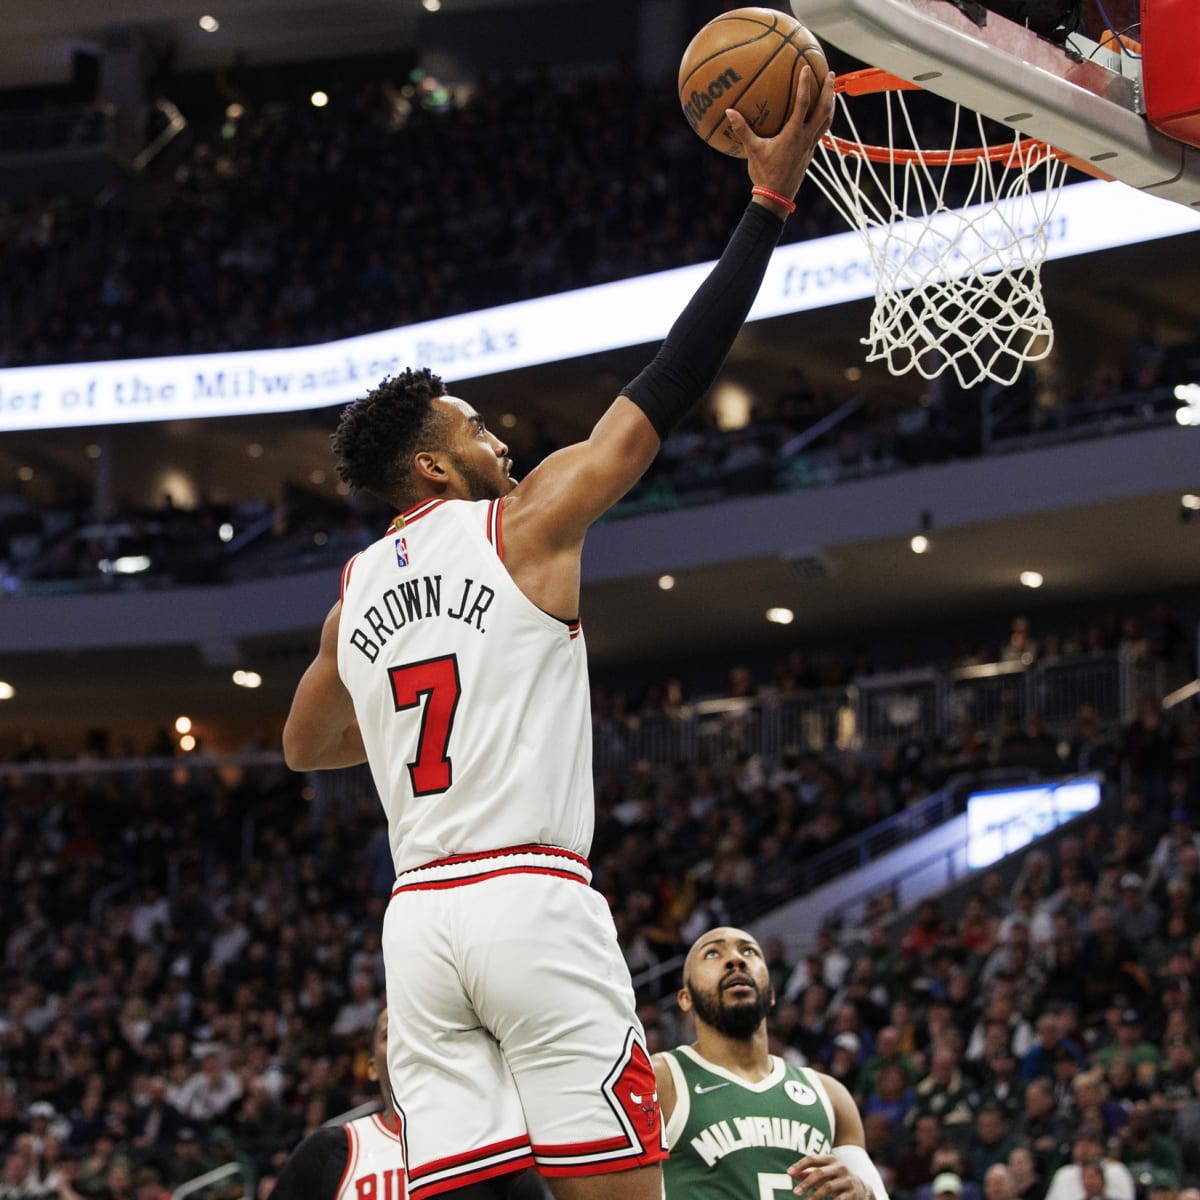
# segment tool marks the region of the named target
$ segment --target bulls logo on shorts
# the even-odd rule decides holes
[[[650,1150],[662,1143],[663,1131],[655,1075],[646,1051],[630,1030],[620,1062],[605,1084],[605,1092],[615,1104],[620,1119],[631,1139],[645,1150]]]

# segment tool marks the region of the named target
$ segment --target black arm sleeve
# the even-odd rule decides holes
[[[662,440],[675,424],[685,416],[710,387],[754,301],[783,228],[783,220],[761,205],[750,203],[717,264],[673,325],[655,358],[622,392],[644,411]]]
[[[278,1175],[270,1200],[333,1200],[347,1164],[349,1145],[348,1135],[344,1126],[320,1127],[303,1140],[291,1154]]]

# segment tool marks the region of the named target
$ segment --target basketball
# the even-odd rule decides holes
[[[679,72],[678,91],[685,116],[696,133],[709,145],[732,157],[745,157],[744,150],[734,136],[724,110],[735,107],[759,136],[773,136],[782,128],[795,102],[801,71],[807,61],[814,74],[817,89],[823,82],[829,68],[819,41],[791,15],[768,8],[749,7],[728,11],[704,25],[685,49]]]

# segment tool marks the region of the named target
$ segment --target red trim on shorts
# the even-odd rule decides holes
[[[484,1168],[458,1175],[427,1185],[413,1185],[410,1178],[409,1191],[410,1200],[416,1200],[417,1197],[430,1198],[499,1176],[518,1173],[535,1165],[532,1154],[488,1168]]]
[[[533,1153],[539,1157],[548,1156],[552,1157],[575,1156],[585,1154],[597,1154],[615,1150],[628,1150],[630,1145],[629,1140],[621,1135],[599,1141],[579,1143],[569,1143],[553,1145],[532,1145]]]
[[[589,864],[586,858],[566,849],[536,843],[508,847],[501,849],[460,854],[422,864],[418,867],[409,869],[401,873],[403,875],[413,871],[467,862],[473,862],[521,854],[542,854],[553,857],[562,857],[570,859],[588,869]]]
[[[534,1158],[526,1134],[468,1152],[432,1161],[408,1172],[410,1197],[431,1197],[501,1175],[513,1174],[534,1165]],[[471,1166],[482,1158],[486,1158],[514,1150],[525,1152],[488,1166]],[[443,1172],[458,1166],[463,1167],[446,1178],[423,1184],[417,1181],[432,1174]]]
[[[567,1165],[556,1165],[548,1163],[539,1157],[535,1164],[539,1174],[547,1178],[558,1177],[599,1175],[634,1169],[640,1167],[648,1167],[664,1161],[668,1158],[668,1151],[659,1147],[652,1147],[639,1154],[610,1159],[599,1159],[592,1161]]]
[[[506,875],[527,874],[550,876],[571,880],[586,885],[586,881],[574,872],[535,867],[511,867],[450,879],[403,885],[397,887],[392,891],[391,896],[415,890],[439,890],[466,885]]]
[[[410,1180],[421,1178],[434,1172],[458,1165],[468,1165],[479,1158],[501,1153],[510,1150],[529,1145],[528,1135],[520,1135],[501,1142],[494,1143],[465,1152],[430,1161],[409,1171]]]

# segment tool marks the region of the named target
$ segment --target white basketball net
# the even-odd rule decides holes
[[[1046,358],[1053,346],[1053,328],[1043,303],[1040,271],[1047,251],[1047,230],[1069,168],[1042,143],[1017,140],[1006,157],[992,164],[983,156],[965,165],[942,165],[942,157],[922,148],[903,91],[886,92],[887,146],[897,147],[896,134],[903,135],[916,153],[912,158],[894,150],[889,161],[877,164],[858,151],[863,145],[845,94],[839,93],[839,112],[852,136],[823,142],[808,171],[824,194],[863,239],[871,256],[875,280],[875,304],[867,337],[868,361],[884,360],[894,376],[913,371],[930,380],[951,369],[964,389],[988,379],[1007,386],[1015,381],[1026,364]],[[954,117],[947,152],[958,151],[961,106],[951,101]],[[989,150],[983,119],[975,113],[979,145]],[[967,192],[946,195],[951,180]]]

